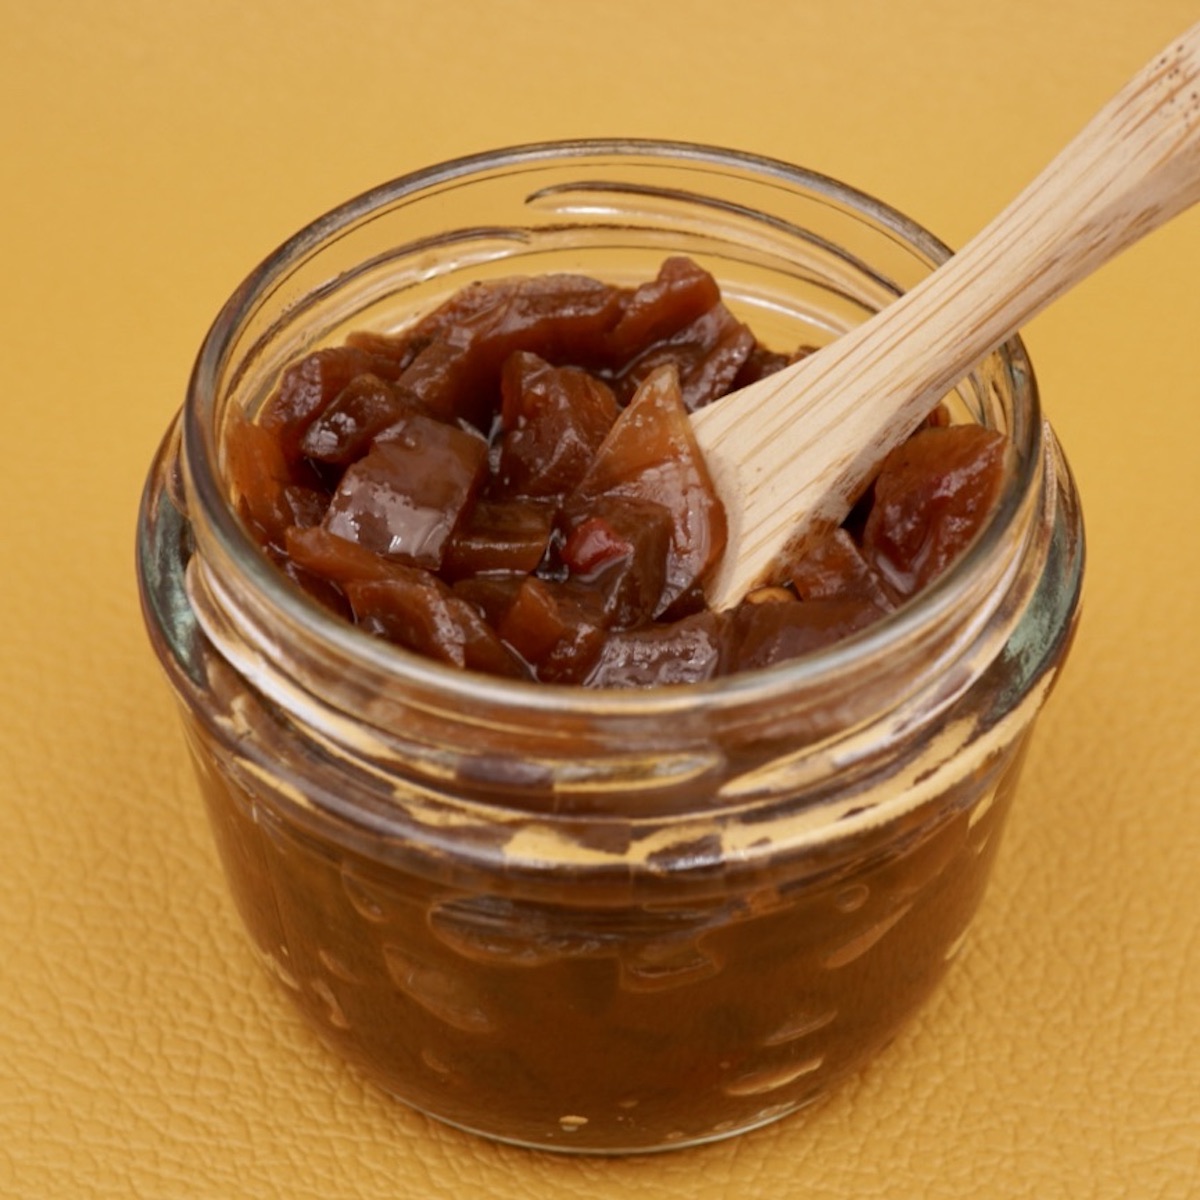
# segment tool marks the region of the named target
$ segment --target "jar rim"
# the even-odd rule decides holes
[[[993,556],[1038,478],[1043,450],[1043,424],[1036,381],[1022,340],[1016,335],[993,351],[1025,415],[1018,428],[1016,464],[985,527],[962,555],[917,596],[857,634],[783,663],[702,682],[666,684],[643,688],[594,688],[494,677],[439,663],[357,629],[310,599],[270,562],[238,517],[219,478],[215,404],[231,342],[246,316],[312,251],[371,214],[426,189],[485,173],[508,172],[543,163],[581,159],[694,163],[712,170],[736,171],[850,206],[902,243],[939,263],[953,252],[925,228],[879,199],[826,175],[772,157],[702,143],[639,138],[603,138],[524,143],[449,159],[405,174],[367,190],[324,213],[295,233],[251,271],[228,299],[205,336],[190,378],[182,416],[182,458],[193,497],[203,510],[209,535],[244,581],[295,627],[307,629],[348,660],[442,697],[450,705],[457,699],[537,713],[632,718],[664,716],[698,707],[717,708],[769,703],[773,697],[821,687],[821,681],[852,671],[916,630],[935,624],[956,607],[983,564]]]

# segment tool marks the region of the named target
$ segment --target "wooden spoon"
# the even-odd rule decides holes
[[[728,550],[707,591],[710,605],[728,608],[765,578],[774,559],[812,534],[839,524],[888,451],[908,436],[947,392],[1032,316],[1103,263],[1200,199],[1200,31],[1198,24],[1142,69],[995,220],[935,272],[872,318],[808,358],[693,414],[693,427],[730,520]]]

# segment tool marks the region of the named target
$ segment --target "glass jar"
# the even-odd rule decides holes
[[[233,513],[223,472],[222,437],[233,417],[256,412],[288,362],[355,329],[396,329],[474,279],[567,270],[628,284],[652,277],[667,254],[688,254],[717,275],[729,304],[774,348],[826,342],[913,284],[949,252],[910,220],[842,184],[779,162],[695,145],[621,141],[531,145],[452,162],[388,183],[315,222],[266,260],[231,297],[202,346],[184,407],[151,469],[138,529],[139,570],[147,628],[175,693],[232,896],[260,957],[325,1041],[406,1104],[468,1130],[527,1146],[589,1153],[643,1151],[702,1142],[753,1128],[809,1105],[886,1045],[932,990],[962,943],[987,881],[1033,722],[1063,662],[1077,615],[1084,546],[1076,490],[1039,408],[1033,375],[1019,339],[999,349],[947,399],[954,418],[1007,430],[1018,462],[990,524],[957,564],[914,601],[854,638],[796,661],[706,684],[604,692],[507,681],[451,670],[365,635],[314,605],[266,560]]]

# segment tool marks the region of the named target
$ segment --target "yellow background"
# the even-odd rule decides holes
[[[1085,616],[1069,671],[1046,712],[991,890],[968,947],[929,1009],[876,1064],[821,1108],[731,1143],[637,1161],[566,1160],[489,1145],[431,1123],[372,1092],[316,1045],[259,970],[231,914],[168,698],[137,616],[132,559],[135,504],[153,448],[181,398],[194,350],[224,297],[267,250],[328,207],[377,182],[447,156],[545,137],[621,134],[706,140],[791,159],[873,191],[957,245],[994,213],[1137,67],[1200,16],[1192,0],[338,0],[76,0],[0,1],[0,706],[0,1195],[16,1197],[747,1197],[1183,1197],[1200,1195],[1200,369],[1200,210],[1183,216],[1081,287],[1027,330],[1047,406],[1079,477],[1091,540]]]

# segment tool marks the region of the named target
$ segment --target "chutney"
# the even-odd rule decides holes
[[[726,547],[725,515],[688,422],[688,414],[808,353],[806,346],[786,354],[766,348],[726,305],[713,276],[686,257],[670,257],[652,280],[627,288],[568,273],[471,284],[399,334],[360,332],[289,365],[254,423],[238,421],[226,451],[240,513],[266,551],[301,587],[365,630],[444,663],[503,676],[595,687],[700,681],[793,658],[865,629],[935,579],[980,530],[1003,480],[1007,440],[997,431],[933,419],[887,458],[852,518],[782,566],[777,586],[759,590],[727,613],[706,610],[703,587]]]

